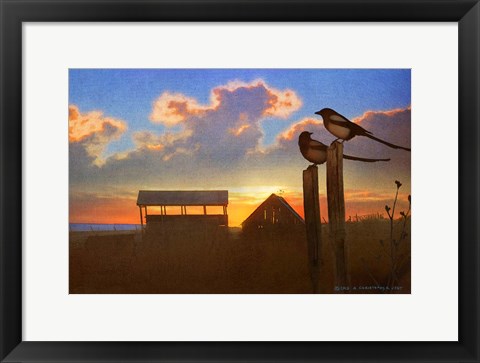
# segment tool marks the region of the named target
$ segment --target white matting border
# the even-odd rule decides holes
[[[457,23],[347,24],[201,24],[197,23],[145,24],[68,24],[24,23],[24,90],[23,271],[23,340],[200,340],[305,340],[324,341],[457,340],[458,313],[457,292],[458,245],[457,120]],[[414,204],[412,227],[412,295],[68,295],[68,145],[67,132],[68,68],[412,68],[412,192]],[[449,214],[449,223],[439,226],[439,214]]]

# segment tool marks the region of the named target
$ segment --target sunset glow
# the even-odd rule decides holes
[[[112,70],[72,69],[69,73],[68,131],[70,167],[70,223],[139,224],[140,220],[136,199],[139,190],[212,190],[223,189],[229,191],[229,226],[239,226],[272,192],[281,196],[303,217],[302,170],[309,165],[298,150],[298,135],[303,131],[313,132],[312,137],[328,145],[335,139],[325,128],[321,118],[313,113],[324,107],[334,108],[378,137],[408,147],[411,139],[410,70],[287,70],[222,69],[184,70]],[[410,153],[392,149],[363,137],[357,137],[344,143],[345,154],[367,157],[391,158],[389,163],[363,163],[344,161],[346,219],[373,214],[386,216],[384,206],[392,203],[395,194],[395,179],[403,182],[397,207],[400,212],[408,206],[407,197],[410,193]],[[321,217],[328,222],[325,165],[319,165]],[[192,207],[190,212],[197,214],[203,211]]]

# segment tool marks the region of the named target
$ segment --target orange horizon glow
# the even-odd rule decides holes
[[[77,199],[71,200],[70,209],[70,223],[101,224],[140,224],[140,214],[136,202],[136,198],[87,198],[87,200]],[[361,216],[379,214],[386,217],[384,208],[386,204],[392,206],[392,198],[380,194],[377,198],[369,193],[361,191],[345,191],[346,205],[346,220],[354,219],[356,215]],[[255,195],[232,192],[228,207],[229,227],[238,227],[268,197],[272,192],[263,192]],[[303,193],[286,193],[286,194],[276,193],[284,198],[299,215],[304,219],[303,202]],[[327,202],[326,197],[320,196],[320,210],[322,222],[328,221]],[[408,207],[407,196],[400,193],[396,208],[397,212],[406,211]],[[187,213],[196,214],[202,214],[203,207],[187,207]],[[167,207],[167,214],[181,214],[173,207]],[[215,214],[220,213],[212,207],[207,207],[207,214]],[[154,208],[150,208],[150,214],[157,214]]]

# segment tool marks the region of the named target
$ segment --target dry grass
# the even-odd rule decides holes
[[[262,236],[243,236],[238,229],[192,229],[171,229],[165,234],[159,233],[141,238],[140,233],[112,232],[107,233],[73,232],[70,236],[70,293],[147,293],[151,294],[166,293],[311,293],[312,289],[309,274],[305,233],[285,234],[266,233]],[[390,233],[389,220],[369,219],[354,223],[347,223],[347,257],[350,280],[350,293],[382,293],[379,289],[360,289],[361,287],[386,286],[389,280],[390,262],[385,253],[386,246]],[[407,223],[407,236],[398,249],[398,280],[396,293],[410,293],[410,223]],[[321,283],[326,293],[335,293],[334,268],[334,257],[328,237],[328,225],[323,225],[323,242],[322,260],[323,264]],[[394,233],[401,233],[403,221],[394,221]]]

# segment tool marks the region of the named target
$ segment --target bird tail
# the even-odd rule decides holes
[[[368,162],[389,161],[391,160],[389,159],[373,159],[357,157],[346,155],[344,153],[343,158],[345,159],[357,161]]]
[[[392,148],[397,149],[402,149],[407,151],[411,151],[411,149],[393,144],[380,139],[370,134],[366,133],[364,133],[363,136],[365,136],[376,141],[386,145]]]

